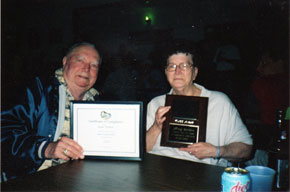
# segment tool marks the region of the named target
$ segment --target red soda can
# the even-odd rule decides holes
[[[249,173],[246,169],[234,167],[226,167],[222,175],[222,182],[221,191],[224,192],[246,192],[250,190],[251,181],[250,178]]]

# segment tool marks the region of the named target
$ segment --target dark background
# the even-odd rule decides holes
[[[254,77],[260,53],[266,48],[270,47],[288,50],[289,36],[289,23],[288,16],[289,2],[285,0],[168,0],[105,0],[1,0],[1,11],[1,96],[2,106],[13,102],[13,95],[17,94],[17,88],[25,85],[37,75],[44,77],[52,74],[57,68],[61,67],[61,62],[67,48],[77,41],[88,41],[96,44],[104,58],[96,87],[101,93],[107,76],[114,70],[114,65],[122,59],[131,69],[136,71],[135,79],[137,86],[134,87],[136,94],[133,100],[142,100],[145,104],[155,95],[148,92],[159,94],[168,91],[168,86],[153,89],[145,88],[142,80],[151,69],[155,68],[163,72],[162,66],[166,63],[162,58],[163,51],[173,43],[186,43],[192,45],[195,52],[200,56],[198,61],[199,71],[197,82],[210,89],[215,89],[224,91],[229,95],[236,105],[241,110],[242,101],[238,99],[246,95],[250,83]],[[213,61],[217,48],[226,43],[234,44],[239,50],[241,58],[239,63],[236,67],[234,83],[236,91],[222,90],[223,83],[215,79],[216,70]],[[148,24],[143,18],[147,15],[152,18]],[[107,96],[107,99],[122,99]]]

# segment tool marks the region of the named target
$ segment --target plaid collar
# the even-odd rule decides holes
[[[70,100],[74,100],[74,99],[70,91],[69,90],[66,82],[63,75],[63,68],[60,68],[55,71],[55,76],[58,80],[61,85],[65,85],[64,86],[66,90],[66,93],[69,99]],[[99,95],[99,93],[96,89],[92,88],[90,88],[85,94],[83,98],[83,100],[94,100],[94,96],[97,95]]]

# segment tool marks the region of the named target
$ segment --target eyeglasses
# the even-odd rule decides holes
[[[177,66],[180,70],[185,71],[191,68],[192,66],[192,64],[188,63],[180,63],[179,65],[170,63],[166,66],[166,70],[170,72],[172,72],[176,71]]]

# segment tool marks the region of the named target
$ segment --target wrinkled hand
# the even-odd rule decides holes
[[[83,151],[82,147],[75,141],[70,138],[66,137],[61,137],[58,141],[50,143],[48,145],[45,151],[45,157],[48,158],[58,158],[66,160],[69,160],[70,158],[75,159],[82,159],[84,158]],[[64,152],[66,149],[66,153]]]
[[[155,114],[155,120],[154,124],[160,131],[161,129],[162,131],[163,123],[166,119],[166,117],[164,115],[170,110],[171,106],[166,106],[164,107],[162,106],[158,108]]]
[[[215,146],[209,143],[201,142],[197,143],[196,143],[189,145],[185,148],[179,148],[179,150],[187,152],[199,159],[210,158],[212,158],[216,156],[217,150]]]

